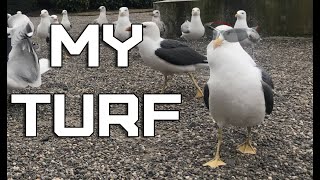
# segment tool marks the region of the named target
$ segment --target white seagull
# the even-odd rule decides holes
[[[163,21],[161,21],[161,17],[160,12],[159,10],[154,10],[152,14],[153,14],[152,18],[152,22],[155,22],[157,25],[160,31],[160,35],[161,37],[165,36],[167,29],[167,28]]]
[[[153,69],[161,72],[164,76],[164,84],[162,88],[162,92],[164,92],[167,86],[168,76],[171,75],[181,73],[187,73],[192,80],[197,89],[196,97],[203,97],[203,93],[201,89],[198,85],[192,73],[193,72],[200,68],[208,67],[207,58],[204,56],[198,53],[186,45],[178,41],[169,39],[164,39],[160,37],[160,32],[158,26],[153,22],[143,22],[143,40],[138,46],[140,54],[145,64]],[[128,27],[127,31],[131,31],[131,27]]]
[[[103,24],[108,23],[108,21],[106,15],[106,10],[105,6],[101,6],[97,9],[100,10],[100,14],[98,18],[93,21],[94,24],[99,24],[100,26],[100,28]]]
[[[131,32],[127,31],[126,30],[128,26],[131,26],[131,23],[129,19],[129,9],[126,7],[121,7],[119,10],[119,12],[118,19],[116,23],[114,36],[119,40],[123,42],[124,41],[131,37]]]
[[[204,89],[204,100],[206,105],[209,110],[211,115],[218,125],[218,141],[217,148],[214,159],[204,164],[204,166],[217,167],[225,164],[220,158],[220,148],[222,141],[222,128],[230,125],[247,128],[248,133],[246,141],[237,148],[241,153],[256,154],[256,150],[251,143],[251,127],[258,125],[264,120],[265,114],[271,114],[273,107],[273,96],[272,87],[263,79],[267,77],[272,82],[271,77],[265,72],[261,71],[261,69],[251,63],[252,59],[248,53],[243,49],[239,43],[234,43],[226,41],[223,34],[218,32],[218,36],[207,47],[208,62],[210,67],[210,77]],[[215,29],[219,31],[233,30],[231,27],[219,26]]]
[[[26,86],[39,87],[41,84],[41,75],[50,69],[49,64],[49,59],[40,59],[39,61],[37,55],[33,47],[33,44],[30,39],[33,34],[33,32],[29,23],[25,23],[25,24],[11,29],[10,34],[7,38],[7,49],[11,49],[9,53],[7,54],[8,58],[7,63],[7,90],[9,94],[12,89],[20,89],[28,87]]]
[[[191,21],[190,23],[187,19],[181,26],[181,31],[182,33],[181,38],[185,38],[187,40],[195,40],[199,39],[204,35],[205,31],[205,29],[202,23],[200,15],[200,9],[196,7],[192,9],[192,14]]]
[[[63,10],[62,13],[63,16],[62,17],[61,23],[68,32],[72,27],[72,26],[69,20],[67,10]]]
[[[49,42],[50,34],[50,30],[51,18],[47,10],[43,9],[44,10],[41,10],[40,18],[41,17],[40,23],[37,28],[37,36],[41,39],[42,43],[45,39],[48,44]]]
[[[254,54],[254,44],[260,41],[261,39],[259,34],[257,31],[257,27],[249,28],[247,24],[246,16],[246,12],[243,10],[238,10],[235,16],[237,19],[235,23],[234,28],[246,28],[250,30],[249,38],[244,40],[240,42],[241,46],[246,47],[251,47],[251,51],[253,59],[255,59]]]

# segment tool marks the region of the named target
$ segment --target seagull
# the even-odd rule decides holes
[[[164,84],[162,88],[162,93],[164,92],[167,86],[168,76],[179,73],[187,73],[193,82],[196,87],[197,91],[196,97],[203,97],[203,93],[201,89],[198,85],[192,73],[193,72],[200,68],[208,67],[208,63],[206,57],[198,53],[186,45],[178,41],[169,39],[164,39],[160,37],[160,32],[158,26],[153,22],[143,22],[143,40],[139,45],[138,43],[139,52],[145,64],[153,69],[161,72],[164,76]],[[127,30],[131,32],[131,27],[128,27]]]
[[[98,18],[93,21],[94,24],[99,24],[101,28],[103,24],[108,23],[108,21],[106,15],[106,10],[105,6],[101,6],[97,9],[100,10],[100,14]]]
[[[61,23],[67,31],[70,31],[72,27],[72,26],[68,18],[68,15],[67,10],[63,10],[62,13],[63,17],[62,18]],[[64,58],[67,59],[69,58],[69,54],[68,56],[65,52],[64,54]]]
[[[51,24],[60,24],[58,19],[57,15],[53,15],[49,16],[51,17]]]
[[[257,29],[258,27],[249,28],[247,24],[246,16],[246,12],[243,10],[238,10],[235,16],[237,19],[235,23],[234,28],[247,28],[251,31],[249,36],[250,38],[245,40],[241,42],[240,41],[241,46],[246,47],[250,46],[251,48],[252,55],[253,59],[255,59],[254,54],[254,44],[259,42],[261,39],[259,34],[257,31]]]
[[[50,30],[51,18],[47,10],[43,9],[44,10],[41,10],[40,18],[41,17],[40,23],[37,28],[37,36],[42,40],[44,40],[45,39],[48,44],[49,42],[50,34]]]
[[[28,87],[26,86],[39,87],[41,84],[41,74],[45,73],[50,69],[49,64],[49,59],[40,59],[39,61],[30,38],[32,37],[33,33],[32,29],[29,23],[25,23],[17,27],[10,29],[10,34],[7,38],[7,49],[11,49],[9,53],[7,54],[8,58],[7,63],[7,91],[9,94],[11,90],[16,89],[22,89]]]
[[[199,39],[204,35],[205,31],[205,29],[202,23],[200,15],[200,9],[196,7],[192,9],[192,14],[191,21],[190,23],[187,19],[181,26],[181,31],[182,33],[181,38],[185,38],[187,40],[195,40]]]
[[[68,18],[68,15],[67,10],[63,10],[62,13],[63,17],[62,18],[61,23],[68,32],[72,27],[72,26]]]
[[[121,7],[119,10],[119,14],[118,19],[116,24],[114,36],[119,40],[123,42],[126,40],[131,37],[131,32],[127,31],[126,30],[127,27],[132,25],[129,19],[129,11],[127,7]]]
[[[224,37],[224,33],[218,32],[218,36],[207,46],[207,53],[210,70],[210,77],[204,89],[204,101],[206,106],[209,110],[212,117],[217,123],[218,127],[218,143],[214,159],[204,164],[204,166],[209,166],[215,168],[226,164],[220,159],[220,148],[222,141],[222,128],[231,125],[239,127],[246,127],[248,132],[246,141],[238,147],[238,150],[243,153],[250,154],[256,154],[256,148],[253,147],[251,141],[251,128],[259,124],[264,120],[265,114],[271,114],[273,107],[273,95],[272,88],[264,80],[261,69],[251,63],[251,56],[242,48],[240,44],[226,41]],[[222,31],[235,31],[231,27],[219,26],[215,30]],[[265,71],[264,74],[271,78]]]
[[[167,28],[163,21],[161,21],[161,17],[160,12],[159,10],[155,10],[153,11],[152,22],[155,22],[157,25],[160,31],[160,35],[161,37],[165,36],[165,35]]]

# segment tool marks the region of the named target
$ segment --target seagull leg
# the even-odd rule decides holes
[[[214,154],[214,159],[202,165],[205,166],[209,166],[213,168],[214,168],[225,165],[227,164],[223,162],[220,158],[220,147],[222,143],[222,130],[219,126],[218,131],[218,142],[215,155]]]
[[[164,82],[161,92],[162,93],[164,93],[167,87],[168,78],[167,75],[164,75],[164,79],[165,77]]]
[[[243,153],[248,154],[256,154],[256,148],[253,147],[251,143],[251,127],[249,127],[247,128],[248,134],[246,140],[244,143],[238,146],[238,150]]]
[[[204,96],[204,95],[201,89],[195,79],[193,75],[191,74],[193,73],[188,73],[189,76],[193,82],[197,89],[197,92],[195,97],[198,98],[200,98]]]

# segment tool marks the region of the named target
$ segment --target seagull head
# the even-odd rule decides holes
[[[22,12],[21,11],[17,11],[16,15],[17,14],[22,14]]]
[[[67,15],[67,10],[63,10],[62,13],[63,15]]]
[[[154,10],[152,14],[153,14],[153,17],[160,17],[160,11],[158,10]]]
[[[240,10],[236,12],[238,13],[234,14],[236,15],[234,16],[238,19],[246,19],[246,12],[244,10]]]
[[[49,17],[49,14],[47,10],[43,9],[42,11],[41,9],[40,17]]]
[[[50,16],[54,23],[59,23],[58,20],[58,19],[57,15],[52,15]]]
[[[213,45],[214,49],[222,45],[223,41],[225,40],[223,34],[223,32],[234,28],[231,27],[226,25],[220,25],[213,29]]]
[[[147,37],[152,39],[157,40],[160,38],[160,31],[157,25],[155,24],[157,23],[151,22],[144,22],[142,23],[143,27],[143,37]],[[127,28],[126,31],[132,31],[131,26]]]
[[[126,7],[121,7],[119,10],[119,16],[124,17],[125,16],[129,16],[129,9]]]
[[[7,19],[9,19],[12,15],[7,13]]]
[[[196,7],[192,9],[192,16],[200,16],[200,9]]]
[[[99,12],[106,12],[106,10],[105,6],[101,6],[97,9],[101,11]]]

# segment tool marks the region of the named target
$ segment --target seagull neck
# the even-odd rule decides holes
[[[245,28],[249,28],[248,27],[246,19],[238,19],[236,22],[235,27]]]
[[[119,14],[118,19],[117,25],[118,24],[128,24],[126,23],[130,22],[129,17],[127,16],[120,16]]]
[[[160,16],[156,17],[153,16],[152,19],[152,21],[160,21]]]
[[[106,17],[106,12],[105,11],[101,11],[100,13],[100,17]]]
[[[200,19],[200,15],[196,15],[198,16],[192,16],[191,19],[191,23],[194,23],[192,22],[197,23],[201,23],[202,25],[201,17]]]
[[[63,19],[68,19],[68,15],[67,14],[63,14],[62,20]]]
[[[42,19],[41,17],[40,23],[48,23],[49,22],[50,24],[50,19],[47,17],[43,17]]]

